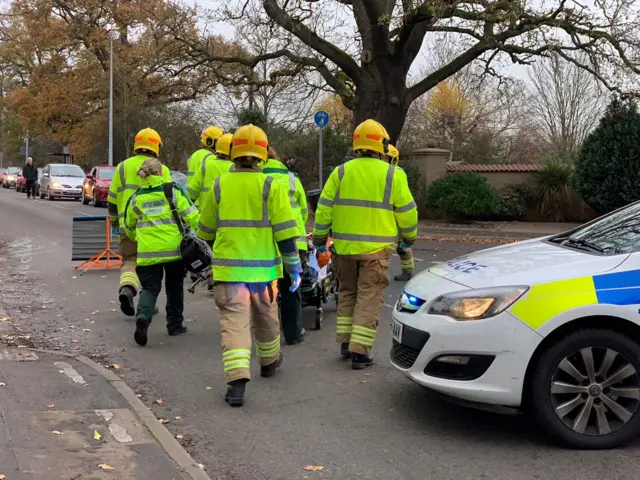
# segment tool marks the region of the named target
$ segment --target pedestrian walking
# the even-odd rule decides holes
[[[388,283],[389,248],[396,242],[400,231],[403,244],[413,244],[417,235],[417,208],[408,186],[406,173],[387,162],[389,135],[381,124],[373,120],[367,120],[355,128],[353,139],[353,149],[357,158],[342,164],[331,173],[322,191],[316,211],[313,244],[320,253],[326,251],[326,244],[330,231],[336,256],[332,259],[338,266],[339,284],[336,341],[341,343],[341,356],[352,359],[352,369],[361,369],[373,364],[374,360],[371,352],[384,299],[384,290]]]
[[[163,165],[157,158],[145,160],[137,172],[142,181],[141,188],[130,197],[126,210],[124,225],[125,233],[130,240],[137,243],[137,261],[136,271],[142,287],[136,313],[136,328],[134,336],[135,342],[144,347],[147,343],[147,333],[161,288],[164,274],[167,301],[166,306],[167,331],[169,335],[178,335],[188,331],[183,324],[185,267],[180,255],[179,248],[182,238],[181,229],[177,223],[178,219],[189,227],[195,230],[198,224],[199,212],[183,191],[172,182],[168,182],[162,177]],[[172,210],[177,211],[177,219]]]
[[[401,273],[394,276],[394,280],[407,282],[412,278],[415,267],[414,259],[412,249],[412,245],[403,242],[401,233],[398,242],[395,244],[396,252],[400,259],[401,265]],[[388,147],[388,152],[387,159],[390,164],[396,166],[398,169],[403,170],[398,165],[400,154],[399,150],[395,146],[390,144]]]
[[[268,150],[269,157],[266,163],[261,164],[265,174],[272,177],[280,183],[287,192],[294,217],[298,226],[296,245],[303,269],[306,263],[308,247],[306,237],[306,224],[308,217],[308,209],[305,191],[299,178],[292,172],[288,170],[287,166],[280,161],[276,151],[270,146]],[[278,287],[280,294],[280,301],[279,308],[283,334],[287,344],[292,345],[303,341],[305,332],[303,322],[302,297],[300,289],[289,291],[292,285],[290,276],[286,275],[278,280]]]
[[[33,163],[33,158],[29,156],[25,165],[22,170],[22,174],[25,180],[26,193],[28,198],[36,199],[35,191],[35,187],[38,175],[37,169]]]
[[[296,160],[295,156],[289,155],[291,156],[287,156],[284,160],[284,162],[288,170],[295,172],[296,170]]]
[[[159,157],[162,141],[158,132],[148,127],[136,133],[134,144],[134,156],[119,163],[110,186],[108,197],[108,212],[112,226],[119,228],[124,222],[126,206],[129,199],[142,186],[142,180],[137,174],[145,160]],[[134,299],[140,288],[139,280],[136,272],[137,258],[137,243],[126,236],[124,229],[119,231],[119,253],[122,257],[118,295],[121,311],[128,316],[135,316],[135,311]],[[170,170],[165,166],[163,166],[161,175],[165,182],[171,182]]]
[[[298,235],[298,226],[293,214],[286,191],[274,178],[263,174],[257,163],[267,161],[268,138],[263,130],[253,125],[245,125],[236,130],[232,139],[231,159],[234,163],[234,170],[217,178],[209,199],[204,201],[197,233],[199,237],[213,245],[213,294],[220,313],[222,356],[227,389],[225,400],[231,406],[243,406],[246,383],[250,380],[251,332],[255,335],[256,352],[263,377],[272,377],[282,362],[280,347],[280,324],[277,311],[277,279],[283,276],[283,264],[292,281],[291,292],[299,288],[301,267],[295,240]]]
[[[210,158],[215,160],[216,156],[216,145],[217,141],[224,133],[220,127],[214,126],[209,126],[202,131],[201,138],[201,148],[194,152],[187,161],[187,191],[192,199],[195,201],[196,206],[199,206],[199,189],[195,188],[194,181],[196,174],[201,170],[205,160]]]

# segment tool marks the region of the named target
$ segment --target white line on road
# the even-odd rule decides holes
[[[391,305],[385,303],[384,306],[385,306],[392,309],[395,307]]]
[[[83,378],[83,377],[78,374],[68,363],[62,362],[55,362],[54,365],[58,368],[63,371],[64,374],[74,381],[74,382],[84,386],[88,385]]]
[[[54,204],[50,204],[52,203],[48,204],[49,205],[53,207],[54,207],[62,209],[68,209],[65,207],[60,205]]]
[[[76,212],[82,215],[87,216],[93,216],[91,215],[81,211],[76,210]]]

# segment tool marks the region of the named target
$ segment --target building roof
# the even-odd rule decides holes
[[[471,164],[459,163],[457,164],[447,164],[446,168],[447,172],[460,172],[464,171],[481,173],[494,172],[496,173],[503,172],[507,173],[512,172],[536,172],[540,170],[540,165],[534,164]]]

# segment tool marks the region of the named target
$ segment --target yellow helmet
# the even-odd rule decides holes
[[[387,155],[390,136],[383,125],[376,121],[369,118],[357,126],[353,135],[353,151],[366,150],[377,152],[383,155]]]
[[[134,152],[137,152],[141,150],[145,150],[153,152],[157,155],[159,154],[160,147],[162,143],[161,138],[157,131],[153,129],[149,128],[145,128],[137,133],[135,137],[134,148]]]
[[[234,135],[230,133],[226,133],[219,137],[216,143],[216,154],[222,154],[228,156],[230,155],[231,143]]]
[[[209,126],[202,132],[201,141],[202,145],[209,148],[213,147],[216,140],[224,134],[223,130],[216,126]]]
[[[388,156],[392,165],[397,165],[397,164],[399,160],[400,152],[394,145],[390,144],[388,146]]]
[[[238,128],[233,135],[231,154],[231,160],[241,157],[251,157],[256,158],[264,162],[268,157],[268,138],[265,132],[259,127],[249,124]]]

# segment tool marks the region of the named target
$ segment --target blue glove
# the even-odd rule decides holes
[[[299,273],[295,272],[291,274],[290,273],[291,281],[292,285],[289,288],[290,292],[295,292],[299,287],[301,283],[301,277]]]
[[[119,236],[120,232],[120,227],[118,226],[113,226],[112,224],[111,229],[111,235],[114,236]]]
[[[323,245],[319,246],[315,246],[315,249],[318,254],[324,253],[328,250],[327,249],[326,245]]]
[[[404,249],[409,249],[413,246],[412,245],[402,242],[399,243],[399,248]]]

